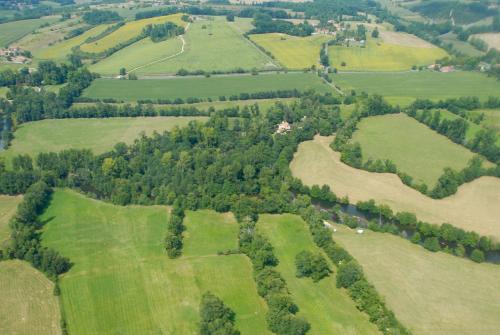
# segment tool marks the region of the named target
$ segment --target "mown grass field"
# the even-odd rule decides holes
[[[378,334],[376,327],[368,321],[368,317],[357,310],[354,304],[345,291],[336,288],[334,274],[315,283],[309,278],[296,278],[295,255],[305,250],[317,253],[321,251],[314,243],[305,222],[298,216],[286,214],[284,215],[261,215],[257,227],[270,241],[275,249],[275,253],[279,260],[278,270],[285,279],[294,301],[298,305],[300,310],[298,314],[306,318],[311,323],[311,330],[308,334],[314,335],[331,334]],[[334,268],[330,263],[331,268]]]
[[[408,174],[413,177],[415,181],[419,183],[423,182],[432,188],[443,173],[444,168],[450,167],[458,171],[466,167],[468,161],[475,155],[467,149],[455,143],[412,118],[404,114],[392,114],[394,115],[375,116],[363,119],[358,125],[358,129],[353,134],[352,142],[357,142],[361,145],[364,161],[380,159],[382,160],[389,159],[395,163],[399,170]]]
[[[10,218],[16,213],[17,205],[21,202],[22,198],[21,196],[14,196],[0,195],[0,250],[3,249],[4,245],[9,238],[11,230],[9,226]]]
[[[102,52],[119,44],[127,41],[139,35],[146,26],[152,24],[160,24],[168,22],[172,22],[180,26],[186,27],[186,23],[180,19],[183,14],[179,13],[170,15],[157,17],[134,21],[130,21],[123,26],[113,32],[94,42],[81,44],[81,50],[85,52],[94,53]]]
[[[222,95],[226,96],[237,95],[241,93],[252,93],[268,91],[287,90],[296,89],[302,91],[313,89],[321,93],[329,92],[333,90],[314,74],[308,73],[291,73],[287,74],[264,74],[253,76],[248,75],[214,76],[209,78],[201,77],[194,77],[163,79],[125,80],[99,79],[93,81],[92,85],[82,93],[87,97],[104,99],[105,98],[112,98],[125,101],[134,101],[148,99],[174,99],[178,98],[185,99],[190,97],[207,98],[217,98]]]
[[[14,138],[8,150],[0,153],[8,162],[14,155],[23,154],[28,154],[34,157],[38,152],[56,152],[66,149],[91,149],[94,153],[99,154],[112,149],[115,144],[119,142],[131,143],[143,132],[149,135],[156,131],[160,133],[176,126],[182,127],[186,125],[192,120],[206,120],[202,117],[140,117],[136,118],[112,118],[90,119],[51,119],[22,124],[14,134]]]
[[[464,335],[473,334],[484,335],[496,333],[500,327],[500,280],[500,266],[492,264],[477,264],[471,261],[443,253],[432,253],[397,236],[367,231],[360,235],[344,226],[336,225],[337,231],[333,235],[334,240],[342,245],[361,263],[369,280],[385,298],[387,303],[395,313],[399,320],[404,324],[416,335],[439,334],[449,334]]]
[[[0,329],[2,334],[30,335],[32,334],[55,335],[61,334],[60,325],[60,314],[58,301],[57,297],[53,295],[53,290],[54,284],[43,274],[35,269],[27,262],[16,260],[8,260],[0,262],[0,290],[1,294],[0,313]]]
[[[25,35],[33,31],[38,28],[42,25],[46,23],[51,23],[57,20],[55,17],[44,17],[46,18],[24,20],[5,23],[0,25],[0,47],[6,47],[11,43],[21,38]]]
[[[262,34],[250,35],[251,40],[268,51],[285,67],[291,69],[302,69],[309,68],[314,65],[319,67],[319,57],[321,45],[329,40],[329,37],[322,35],[317,35],[306,37],[299,37],[278,33],[270,33],[266,34]]]
[[[307,186],[328,184],[338,196],[348,196],[350,202],[354,203],[373,199],[378,203],[388,204],[394,211],[407,211],[415,213],[419,219],[427,222],[439,224],[447,222],[467,230],[473,230],[482,235],[493,236],[500,241],[500,225],[498,219],[500,215],[500,184],[500,178],[490,177],[482,177],[464,185],[460,186],[456,194],[440,200],[434,200],[403,184],[395,174],[382,173],[373,173],[353,168],[340,161],[340,153],[334,151],[328,146],[334,138],[317,136],[314,140],[301,143],[290,166],[294,176],[301,179]]]
[[[382,38],[376,39],[369,37],[365,47],[351,46],[330,46],[328,50],[332,66],[336,68],[340,71],[397,71],[410,70],[413,65],[422,66],[433,64],[436,60],[444,57],[448,54],[443,50],[436,47],[414,47],[406,45],[399,45],[385,42]],[[342,67],[342,63],[347,64]]]
[[[49,220],[43,231],[43,245],[52,247],[71,259],[74,265],[61,279],[62,300],[70,334],[197,334],[199,318],[198,311],[201,296],[207,289],[221,297],[226,304],[236,312],[236,324],[243,334],[267,334],[265,319],[265,303],[257,294],[250,261],[242,255],[217,256],[217,251],[236,247],[238,226],[232,215],[215,213],[211,211],[187,212],[183,257],[173,260],[168,258],[163,248],[163,239],[167,228],[168,208],[160,206],[148,207],[135,206],[125,207],[115,206],[87,198],[70,190],[58,190],[42,219]]]
[[[381,94],[390,102],[404,105],[409,104],[417,98],[436,100],[464,96],[476,96],[483,100],[487,99],[490,96],[498,96],[500,89],[500,82],[483,74],[472,72],[464,72],[442,73],[436,72],[425,71],[421,72],[397,73],[342,73],[334,75],[333,79],[336,85],[340,86],[342,90],[347,91],[353,89],[359,92],[363,91],[372,94]]]
[[[184,37],[186,44],[182,54],[182,39],[174,38],[161,42],[155,43],[148,39],[142,40],[120,51],[92,66],[91,70],[105,74],[118,74],[120,67],[124,67],[129,71],[139,74],[168,74],[175,73],[182,68],[191,71],[197,70],[212,71],[227,71],[241,68],[249,70],[253,68],[262,69],[272,60],[242,37],[242,33],[234,23],[228,23],[224,17],[211,17],[191,23]]]
[[[33,54],[37,59],[44,60],[65,60],[67,56],[71,53],[72,49],[73,48],[80,45],[85,42],[86,39],[97,35],[104,31],[109,25],[99,25],[86,31],[80,35],[43,48],[37,49],[32,50]]]

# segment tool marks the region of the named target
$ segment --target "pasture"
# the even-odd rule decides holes
[[[186,27],[186,23],[180,19],[183,14],[179,13],[170,15],[150,18],[146,19],[128,22],[123,26],[109,34],[98,40],[90,43],[85,43],[80,46],[82,51],[92,53],[99,53],[111,48],[121,43],[126,42],[142,33],[143,28],[151,24],[160,24],[168,22],[172,22],[180,26]]]
[[[58,20],[54,17],[43,17],[45,18],[16,21],[0,24],[0,47],[5,47],[40,27],[42,25],[46,23],[52,23]]]
[[[0,250],[2,250],[7,240],[9,239],[11,230],[9,226],[10,218],[16,213],[17,205],[21,202],[22,198],[21,196],[14,196],[0,195]]]
[[[445,73],[426,71],[419,72],[391,73],[340,73],[333,76],[334,83],[345,91],[353,89],[359,92],[365,92],[371,94],[379,94],[384,96],[389,102],[404,105],[409,104],[417,98],[436,100],[451,98],[456,98],[462,96],[476,96],[485,101],[490,96],[497,96],[500,91],[500,82],[495,79],[476,72],[459,72]]]
[[[455,143],[412,118],[404,114],[390,114],[392,115],[375,116],[362,119],[353,135],[352,142],[357,142],[361,145],[364,161],[380,159],[382,160],[389,159],[395,163],[399,170],[412,176],[417,183],[425,182],[432,189],[445,168],[450,167],[458,171],[466,167],[468,161],[475,155],[467,149]]]
[[[439,224],[447,222],[463,229],[475,231],[481,235],[492,236],[500,241],[500,227],[498,219],[500,215],[500,188],[500,178],[490,177],[482,177],[464,185],[460,186],[456,194],[440,200],[432,199],[405,185],[401,181],[395,174],[381,173],[373,173],[350,167],[340,161],[340,153],[332,150],[329,145],[334,138],[317,136],[314,140],[301,143],[290,166],[293,175],[302,180],[307,186],[328,184],[336,195],[342,197],[347,195],[351,203],[373,199],[378,203],[388,205],[395,211],[407,211],[415,213],[419,219],[427,222]]]
[[[18,260],[7,260],[0,262],[0,290],[2,293],[2,302],[0,305],[0,326],[2,334],[30,335],[32,334],[55,335],[61,334],[60,325],[60,311],[57,297],[53,295],[53,290],[54,284],[43,274],[32,267],[29,263]]]
[[[479,264],[444,253],[432,253],[398,236],[367,231],[360,235],[345,226],[335,225],[338,231],[333,234],[334,240],[341,245],[358,260],[363,267],[368,279],[385,299],[400,321],[416,335],[437,334],[447,334],[466,335],[470,334],[485,335],[497,332],[500,327],[500,280],[500,266],[491,264]]]
[[[241,93],[255,93],[259,92],[296,89],[302,91],[313,89],[320,93],[332,92],[332,89],[313,73],[290,73],[288,74],[262,74],[254,76],[248,75],[214,76],[209,78],[203,77],[179,77],[167,79],[122,80],[102,79],[94,80],[91,86],[84,91],[83,96],[100,99],[109,98],[126,101],[134,101],[148,99],[186,99],[190,97],[205,98],[216,98],[223,96],[239,95]]]
[[[241,31],[232,23],[227,22],[224,17],[208,17],[208,19],[200,19],[190,24],[188,29],[183,37],[184,41],[179,37],[156,43],[149,39],[145,39],[121,50],[91,67],[93,71],[105,74],[118,74],[119,68],[124,67],[129,71],[139,74],[171,74],[183,69],[191,71],[199,70],[208,71],[227,71],[242,68],[248,70],[253,68],[262,69],[266,68],[272,60],[249,42],[243,38]]]
[[[163,241],[166,231],[168,215],[168,208],[161,206],[144,207],[138,206],[121,207],[90,199],[71,190],[58,190],[42,219],[50,219],[44,228],[42,244],[57,250],[71,259],[74,265],[61,279],[62,304],[67,319],[69,332],[76,335],[85,334],[197,334],[199,318],[198,313],[201,294],[208,290],[219,296],[236,314],[236,325],[243,334],[267,334],[265,318],[265,303],[257,294],[250,261],[243,255],[218,256],[217,251],[236,247],[238,230],[236,220],[229,214],[220,214],[210,211],[188,212],[185,219],[184,252],[182,257],[173,260],[168,258],[163,247]]]
[[[338,46],[332,45],[328,49],[331,65],[341,71],[400,71],[409,70],[414,66],[425,66],[434,63],[436,59],[444,58],[448,54],[441,49],[428,45],[421,40],[411,35],[389,32],[381,32],[381,36],[387,36],[379,39],[368,38],[365,47],[353,46]],[[342,66],[343,62],[347,65]]]
[[[182,127],[186,125],[192,120],[204,120],[204,117],[149,117],[127,118],[118,118],[74,119],[50,119],[27,123],[20,125],[14,134],[14,138],[8,150],[0,153],[4,157],[9,161],[14,155],[27,154],[33,157],[40,152],[56,152],[67,149],[89,149],[98,154],[108,151],[118,142],[123,142],[130,144],[143,132],[149,136],[155,131],[160,133],[176,126]]]
[[[378,334],[376,327],[368,321],[368,317],[357,310],[354,304],[345,291],[336,288],[334,273],[315,284],[310,278],[296,278],[295,255],[305,250],[317,253],[322,251],[314,243],[306,224],[300,217],[295,215],[286,214],[284,215],[261,215],[257,227],[270,241],[279,260],[278,270],[286,281],[294,302],[299,306],[299,315],[304,317],[311,323],[311,330],[308,334],[312,335],[333,334]],[[330,264],[331,270],[336,268]]]
[[[312,66],[319,66],[319,57],[321,45],[329,40],[329,37],[322,35],[316,35],[305,37],[299,37],[278,33],[269,33],[267,34],[262,34],[250,35],[250,39],[255,43],[271,53],[276,59],[276,60],[286,68],[293,69],[304,69],[309,68]]]
[[[85,40],[89,38],[97,35],[104,31],[109,25],[99,25],[86,31],[82,34],[73,38],[65,40],[44,48],[38,49],[33,50],[33,54],[37,59],[44,60],[64,60],[71,52],[73,48],[78,46],[85,42]]]

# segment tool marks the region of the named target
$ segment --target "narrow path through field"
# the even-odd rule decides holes
[[[173,58],[178,56],[184,53],[186,44],[187,44],[184,38],[184,33],[183,35],[179,35],[180,40],[181,38],[182,43],[181,50],[175,54],[165,57],[159,59],[149,63],[136,67],[127,72],[131,73],[137,70],[154,64]],[[189,29],[190,23],[188,23],[186,27],[185,32]]]

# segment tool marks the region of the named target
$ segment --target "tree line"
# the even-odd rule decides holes
[[[165,247],[169,258],[176,258],[180,256],[182,252],[182,248],[183,244],[182,239],[183,238],[182,234],[185,229],[183,221],[185,214],[183,209],[178,202],[174,202],[170,215],[170,217],[167,228],[167,233],[165,239]],[[164,158],[166,160],[170,160],[169,154],[167,153]]]
[[[210,292],[205,292],[202,296],[200,306],[200,317],[201,319],[199,331],[199,335],[239,335],[240,333],[235,326],[235,314],[233,310],[226,306],[222,300]]]

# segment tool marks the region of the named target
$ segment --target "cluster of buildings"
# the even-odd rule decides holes
[[[6,61],[12,63],[21,64],[25,64],[30,62],[31,61],[29,57],[26,57],[26,55],[24,51],[17,47],[11,47],[7,48],[0,48],[0,57]]]

